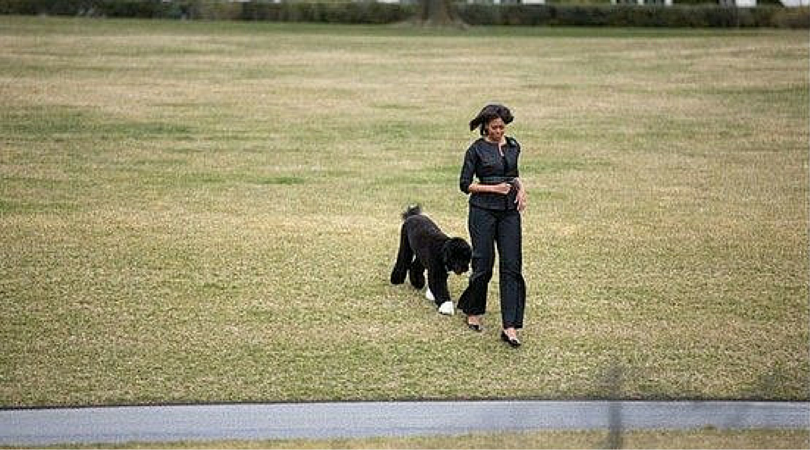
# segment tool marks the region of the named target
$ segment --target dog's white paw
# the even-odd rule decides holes
[[[435,298],[428,286],[427,290],[426,288],[425,297],[429,300],[433,302],[435,302]]]
[[[450,316],[454,315],[454,307],[452,301],[446,301],[439,306],[438,311],[441,314]]]

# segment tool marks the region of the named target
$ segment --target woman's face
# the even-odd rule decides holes
[[[486,124],[485,128],[485,132],[488,139],[494,142],[500,142],[504,135],[506,126],[504,122],[501,118],[497,117]]]

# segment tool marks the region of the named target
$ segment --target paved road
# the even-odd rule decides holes
[[[474,432],[521,431],[545,429],[685,429],[712,426],[718,428],[810,428],[810,403],[756,402],[615,402],[482,401],[478,402],[388,402],[166,406],[146,406],[58,409],[0,410],[0,445],[39,445],[77,443],[118,443],[136,441],[216,440],[229,439],[248,440],[294,438],[325,438],[443,434],[448,435]]]

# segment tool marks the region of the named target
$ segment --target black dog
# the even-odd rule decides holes
[[[451,238],[444,234],[435,223],[421,212],[421,208],[417,205],[408,208],[402,217],[404,221],[401,230],[401,236],[397,260],[391,275],[391,284],[402,284],[408,273],[411,284],[418,290],[425,286],[424,269],[428,271],[428,289],[426,293],[427,298],[434,301],[442,314],[450,315],[454,312],[447,285],[448,272],[452,271],[459,275],[468,271],[472,255],[471,246],[462,238]]]

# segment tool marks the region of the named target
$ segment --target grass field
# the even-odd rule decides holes
[[[770,31],[532,29],[478,28],[465,32],[376,27],[0,17],[0,406],[142,403],[450,398],[808,399],[810,380],[808,285],[808,45],[806,32]],[[442,318],[416,290],[387,284],[398,242],[399,212],[415,201],[449,233],[466,237],[466,199],[456,185],[464,150],[473,138],[465,123],[492,99],[511,106],[517,119],[508,132],[522,142],[521,175],[531,191],[524,219],[524,267],[529,296],[523,347],[516,351],[498,341],[499,307],[495,281],[483,335],[467,331],[460,316]],[[457,299],[466,278],[452,277],[451,292]]]

